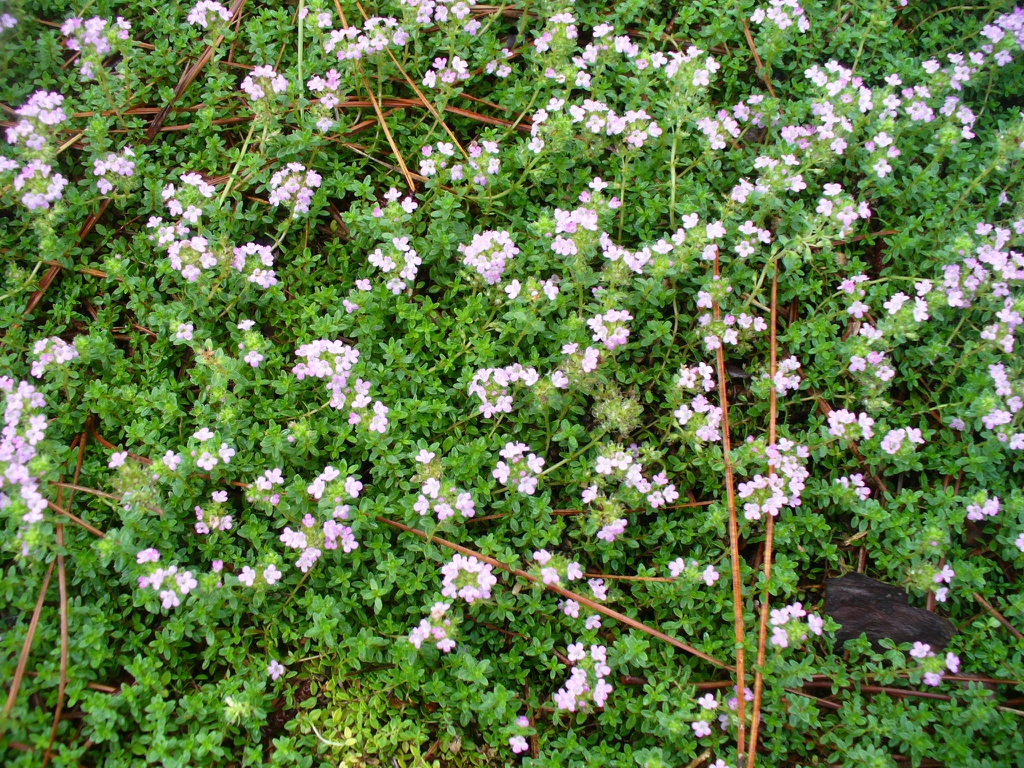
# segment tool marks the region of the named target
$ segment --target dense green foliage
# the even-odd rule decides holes
[[[731,540],[739,557],[747,686],[754,688],[768,505],[759,513],[774,411],[783,455],[771,468],[792,485],[776,494],[770,604],[818,609],[825,579],[855,570],[908,588],[912,605],[933,605],[960,630],[950,645],[965,675],[1006,681],[924,680],[943,660],[853,640],[846,653],[793,618],[788,642],[767,642],[758,759],[766,766],[1023,765],[1024,639],[1024,525],[1024,366],[1012,343],[1024,309],[1024,114],[1024,15],[1009,3],[805,2],[809,29],[782,28],[754,2],[522,2],[421,24],[409,4],[237,1],[231,23],[189,24],[191,3],[16,1],[0,6],[18,22],[0,33],[0,104],[6,121],[40,89],[63,94],[67,119],[45,135],[45,147],[4,143],[0,176],[0,376],[38,388],[48,426],[28,469],[51,506],[33,522],[11,471],[0,491],[0,680],[21,689],[0,721],[0,761],[4,766],[477,765],[674,767],[738,763],[734,674],[645,633],[500,569],[488,598],[449,602],[451,652],[408,639],[441,596],[449,541],[546,580],[534,553],[547,550],[566,590],[599,597],[603,587],[569,577],[568,563],[605,578],[606,605],[732,666],[736,661]],[[606,647],[611,692],[604,706],[556,706],[577,643]],[[72,17],[126,18],[132,29],[85,77],[59,26]],[[398,18],[409,38],[343,61],[317,14],[339,28],[367,15]],[[359,351],[340,406],[296,351],[321,339]],[[481,413],[480,370],[524,366],[508,412]],[[477,235],[506,231],[516,249],[490,281],[465,261]],[[496,469],[513,442],[545,461],[536,488],[509,488]],[[34,206],[16,179],[34,158],[70,181],[59,198]],[[471,493],[475,517],[420,514],[431,477],[445,494]],[[308,211],[280,199],[280,172],[293,162],[315,172]],[[241,81],[265,64],[288,80],[288,89],[252,101]],[[169,240],[206,237],[183,261],[212,253],[191,282],[169,255]],[[98,188],[95,163],[132,147],[134,173]],[[775,308],[778,359],[799,362],[772,399],[770,322]],[[461,180],[450,169],[476,146],[499,163]],[[138,581],[169,565],[194,576],[167,593]],[[713,417],[723,383],[728,397],[729,470]],[[272,249],[274,277],[259,285],[259,249],[237,257],[246,242]],[[45,364],[42,339],[73,343],[75,359]],[[588,127],[610,109],[633,123],[622,133]],[[202,210],[163,243],[160,228],[183,220],[169,200]],[[352,404],[357,379],[368,381],[380,428],[372,405]],[[626,343],[601,337],[616,318],[625,313]],[[326,523],[344,500],[337,549]],[[470,78],[442,83],[457,55]],[[396,285],[409,246],[421,261]],[[306,530],[309,546],[289,546],[288,533]],[[62,671],[61,616],[67,620],[66,676]],[[730,494],[734,489],[738,531],[730,537]],[[839,412],[862,416],[843,435]],[[331,87],[305,84],[336,69]],[[277,467],[282,483],[255,484]]]

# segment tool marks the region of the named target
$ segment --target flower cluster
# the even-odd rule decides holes
[[[415,23],[424,27],[430,27],[436,25],[443,25],[450,21],[460,21],[469,16],[472,6],[476,5],[476,0],[401,0],[400,4],[415,10]]]
[[[740,498],[748,499],[744,505],[744,514],[747,520],[759,520],[765,513],[776,517],[783,507],[799,507],[802,503],[801,496],[810,474],[804,465],[810,454],[809,448],[798,444],[786,438],[782,438],[774,445],[765,446],[763,455],[770,472],[768,478],[757,474],[748,484],[740,484]],[[760,456],[759,442],[748,440],[755,448],[755,455]]]
[[[595,342],[602,342],[608,350],[612,351],[617,347],[627,343],[630,330],[627,323],[634,319],[630,313],[624,310],[618,310],[612,309],[587,320],[587,325],[592,329],[592,337]]]
[[[143,590],[150,589],[157,593],[163,609],[167,610],[180,606],[182,598],[198,587],[198,582],[191,571],[187,570],[179,572],[177,565],[171,565],[165,568],[160,566],[150,569],[148,573],[138,578],[138,587]],[[141,565],[158,562],[160,556],[158,551],[151,548],[138,553],[136,557],[137,564]]]
[[[792,169],[801,163],[794,153],[787,153],[778,158],[773,158],[767,155],[761,155],[754,160],[753,169],[762,172],[752,184],[747,177],[741,178],[729,195],[732,200],[739,203],[744,203],[752,196],[763,196],[772,193],[798,193],[808,187],[801,173],[795,173]],[[719,121],[734,139],[741,135],[741,124],[746,122],[755,127],[763,127],[763,113],[750,111],[750,106],[760,106],[763,102],[763,96],[754,96],[733,107],[732,115],[736,116],[736,121],[723,109],[719,114]],[[725,141],[719,136],[719,149],[724,148]]]
[[[683,87],[684,92],[706,91],[710,86],[712,79],[722,66],[710,55],[705,56],[706,51],[690,44],[685,52],[670,52],[666,61],[658,57],[652,57],[651,62],[655,70],[663,67],[666,78]]]
[[[977,404],[984,427],[994,432],[995,436],[1000,442],[1007,443],[1010,450],[1024,450],[1024,431],[1020,424],[1020,415],[1024,409],[1024,402],[1019,385],[1015,385],[1010,379],[1003,364],[991,364],[988,370],[994,385],[994,397],[981,398]]]
[[[521,732],[509,737],[508,743],[511,749],[514,754],[519,754],[529,750],[529,744],[525,738],[531,726],[528,718],[524,716],[517,717],[515,728]]]
[[[187,17],[188,24],[197,25],[207,30],[210,26],[211,22],[215,25],[219,24],[225,24],[231,21],[231,12],[220,3],[213,0],[199,0],[196,5],[192,8]]]
[[[308,170],[302,165],[298,163],[290,163],[274,173],[269,184],[269,202],[273,206],[283,205],[291,209],[291,217],[296,218],[301,214],[308,213],[314,192],[321,184],[321,176],[313,170]]]
[[[679,579],[681,578],[687,581],[694,582],[701,580],[709,587],[714,585],[720,579],[720,574],[713,565],[709,564],[702,571],[699,564],[695,559],[688,562],[682,558],[678,558],[668,564],[670,574],[672,578]]]
[[[38,159],[33,159],[20,169],[13,182],[13,189],[20,194],[21,203],[29,210],[44,210],[50,208],[51,204],[62,198],[62,193],[68,182],[62,175],[52,172],[51,165]],[[16,164],[11,161],[0,160],[0,172],[17,168]]]
[[[832,410],[828,415],[829,434],[835,437],[850,440],[869,440],[874,434],[873,426],[875,421],[865,413],[856,414],[846,410]]]
[[[468,63],[457,55],[451,58],[450,63],[447,57],[436,57],[432,63],[432,69],[428,70],[422,80],[422,84],[429,88],[435,88],[439,85],[451,85],[469,79],[470,75]]]
[[[548,52],[551,48],[557,34],[568,40],[573,40],[577,38],[578,34],[575,17],[571,13],[565,12],[553,15],[547,19],[546,27],[543,33],[533,41],[533,45],[537,52],[542,53]]]
[[[499,461],[491,475],[499,482],[520,493],[531,496],[535,493],[540,475],[546,460],[533,453],[528,453],[530,447],[525,444],[517,442],[508,442],[500,452],[500,456],[506,461]]]
[[[937,565],[925,562],[912,567],[908,571],[908,580],[911,585],[922,591],[934,590],[936,602],[946,602],[952,581],[956,576],[955,570],[947,564]],[[926,538],[932,538],[928,543],[929,547],[937,547],[941,533],[926,534]]]
[[[278,582],[283,574],[274,564],[269,564],[263,567],[258,566],[255,568],[247,565],[243,567],[237,576],[239,583],[247,587],[252,588],[261,587],[264,583],[268,586],[272,586]]]
[[[1000,499],[996,496],[989,499],[987,491],[981,491],[974,496],[971,504],[966,507],[968,520],[977,522],[982,520],[986,517],[992,517],[998,514],[1000,510]]]
[[[386,286],[395,296],[405,290],[409,282],[414,282],[417,274],[418,268],[422,261],[417,252],[409,243],[409,238],[404,236],[391,238],[391,246],[386,253],[382,248],[378,248],[368,256],[369,263],[386,274],[391,274],[401,264],[397,277],[392,277],[387,281]]]
[[[256,478],[247,491],[246,498],[251,503],[265,503],[272,507],[277,506],[281,500],[281,494],[274,488],[284,484],[284,480],[281,468],[275,468],[268,470]]]
[[[335,53],[339,61],[359,60],[385,50],[390,46],[401,48],[409,41],[410,35],[397,19],[389,17],[371,17],[365,21],[362,28],[353,26],[331,31],[324,43],[324,48],[327,53]]]
[[[167,249],[169,266],[189,282],[196,282],[205,271],[219,266],[232,267],[243,274],[249,267],[247,256],[258,255],[260,266],[254,267],[247,277],[248,281],[266,288],[277,283],[273,272],[261,268],[273,265],[273,257],[268,247],[250,243],[231,250],[214,248],[207,237],[193,233],[192,227],[199,227],[204,213],[203,206],[214,197],[215,188],[196,173],[183,173],[178,185],[168,184],[161,190],[161,196],[170,215],[176,218],[176,222],[166,224],[161,217],[153,216],[149,220],[146,227],[156,232],[149,237],[159,246]]]
[[[672,255],[677,246],[686,238],[681,228],[673,238],[671,242],[663,238],[659,240],[652,246],[644,246],[636,251],[631,251],[616,244],[606,232],[602,232],[599,238],[599,242],[603,257],[609,261],[611,267],[620,262],[630,269],[635,274],[643,274],[646,266],[653,261],[658,261],[660,257]],[[662,274],[674,265],[674,261],[666,258],[665,263],[655,265]]]
[[[562,257],[574,256],[587,250],[592,242],[600,242],[599,228],[600,210],[596,207],[580,207],[571,211],[556,208],[554,212],[555,225],[554,234],[550,247],[553,252]],[[606,183],[595,178],[590,184],[604,190]],[[589,193],[583,192],[580,198],[590,199]],[[608,204],[609,209],[619,207],[616,200],[614,205]]]
[[[503,61],[513,56],[512,52],[503,47],[499,55],[501,59],[494,59],[488,62],[484,68],[484,72],[489,75],[492,74],[501,79],[507,78],[512,72],[512,67]]]
[[[852,490],[856,497],[862,501],[866,501],[869,498],[871,491],[866,485],[862,474],[857,473],[837,478],[835,483],[848,490]]]
[[[593,135],[616,136],[624,136],[623,141],[629,149],[640,149],[650,140],[661,136],[663,131],[654,119],[643,110],[627,110],[622,116],[618,115],[603,102],[586,99],[579,105],[571,105],[568,110],[573,124],[584,123],[585,128]]]
[[[0,436],[0,511],[19,520],[22,525],[17,537],[21,544],[21,554],[26,557],[37,542],[31,526],[43,520],[43,512],[47,507],[47,502],[41,492],[41,477],[37,477],[38,469],[35,464],[39,445],[44,438],[48,423],[46,416],[38,412],[46,404],[43,395],[26,381],[17,382],[7,376],[0,376],[0,389],[5,395],[3,426]]]
[[[734,139],[738,139],[742,133],[740,125],[730,114],[727,110],[722,109],[713,117],[703,117],[696,122],[697,127],[707,139],[712,150],[721,150],[726,148],[728,142],[724,134],[727,134]],[[734,189],[733,199],[742,202],[750,192],[749,183],[746,179],[741,179],[738,192]]]
[[[677,383],[678,388],[686,392],[696,392],[688,404],[683,402],[674,413],[675,418],[688,437],[692,438],[699,445],[704,443],[715,442],[721,439],[720,430],[722,415],[720,406],[714,406],[702,392],[697,391],[709,392],[715,389],[714,368],[702,362],[693,367],[681,367]]]
[[[351,506],[348,502],[357,499],[364,485],[352,476],[342,477],[342,472],[329,464],[307,488],[307,492],[329,516],[318,529],[316,517],[306,513],[301,522],[301,529],[294,531],[287,526],[279,539],[285,546],[301,551],[296,566],[305,573],[317,562],[325,550],[333,550],[339,547],[347,554],[358,547],[352,527],[338,522],[350,519]]]
[[[475,514],[475,503],[471,493],[462,490],[443,480],[439,463],[434,462],[435,454],[424,449],[416,457],[416,461],[424,466],[418,476],[422,483],[421,491],[412,508],[422,517],[432,512],[436,515],[438,522],[443,522],[459,514],[464,518],[472,518]]]
[[[400,192],[392,186],[384,195],[385,205],[383,209],[380,205],[375,206],[371,215],[376,219],[384,219],[392,223],[398,222],[403,213],[410,216],[420,205],[410,196],[402,197]]]
[[[40,90],[33,93],[25,104],[15,110],[15,114],[19,119],[14,125],[7,128],[6,134],[7,142],[13,145],[24,144],[29,150],[42,151],[47,141],[55,132],[56,127],[69,119],[63,108],[64,96],[58,93]]]
[[[442,181],[446,180],[455,183],[470,179],[472,183],[480,187],[487,186],[489,177],[497,176],[500,170],[499,146],[496,141],[484,140],[478,143],[474,141],[469,144],[467,150],[468,159],[454,163],[455,148],[452,143],[440,141],[433,145],[424,145],[421,150],[420,173],[428,178],[435,177]]]
[[[554,694],[553,698],[556,709],[572,712],[590,703],[597,707],[603,707],[613,687],[606,680],[611,670],[607,663],[607,652],[605,646],[593,644],[588,650],[582,643],[568,645],[567,657],[574,665],[569,678],[560,690]]]
[[[955,675],[959,672],[961,661],[957,655],[951,652],[947,652],[944,658],[936,656],[930,645],[919,641],[914,643],[910,656],[919,660],[924,671],[923,680],[925,684],[934,687],[940,685],[944,675],[947,671]]]
[[[757,473],[750,481],[737,485],[738,497],[743,504],[744,517],[748,520],[759,520],[766,514],[777,517],[781,509],[787,505],[788,499],[784,491],[784,479],[778,475],[763,476]]]
[[[270,65],[263,65],[255,68],[244,78],[240,86],[241,90],[246,93],[252,102],[256,102],[266,98],[269,92],[276,94],[282,94],[287,91],[289,84],[287,78],[277,73]]]
[[[274,259],[271,247],[251,242],[234,248],[232,266],[241,273],[248,273],[247,281],[265,289],[277,284],[276,273],[273,269],[265,269],[274,266]]]
[[[51,337],[37,340],[31,349],[34,358],[31,368],[31,375],[36,378],[41,378],[48,367],[52,365],[61,366],[79,357],[78,350],[73,343],[68,343],[57,337]]]
[[[920,429],[912,428],[907,427],[891,430],[881,439],[881,449],[890,455],[913,452],[913,445],[923,445],[925,442]]]
[[[336,69],[330,69],[322,76],[314,76],[307,82],[307,86],[312,93],[319,94],[318,103],[313,106],[316,117],[316,127],[323,132],[328,132],[335,124],[335,109],[341,102],[339,95],[341,84],[341,75]]]
[[[857,203],[850,195],[843,192],[841,185],[837,184],[824,184],[824,196],[820,198],[815,209],[822,219],[823,226],[828,231],[836,224],[840,225],[834,234],[839,238],[844,238],[852,232],[853,224],[859,219],[868,220],[872,214],[866,202]]]
[[[471,604],[477,600],[485,600],[490,598],[492,588],[497,582],[492,566],[479,560],[459,554],[455,554],[450,562],[443,566],[441,570],[443,576],[442,591],[443,595],[452,599],[460,598]]]
[[[97,178],[97,187],[102,194],[108,194],[115,188],[115,182],[112,182],[110,177],[120,177],[124,179],[132,178],[136,165],[134,159],[135,155],[133,150],[129,147],[125,147],[120,154],[108,153],[105,158],[93,160],[93,173]]]
[[[537,301],[542,294],[550,301],[554,301],[560,292],[557,274],[551,278],[542,281],[534,277],[527,278],[525,285],[517,279],[511,280],[503,290],[508,296],[511,302],[521,297],[525,301]]]
[[[796,357],[790,357],[779,361],[773,382],[778,396],[785,396],[788,392],[797,390],[800,386],[801,378],[796,372],[801,367],[799,362]]]
[[[611,543],[624,533],[628,521],[621,515],[623,509],[617,498],[621,493],[636,493],[655,509],[670,504],[680,497],[674,484],[669,483],[666,473],[659,473],[649,480],[643,476],[643,465],[634,454],[639,452],[634,446],[627,452],[616,446],[610,446],[596,456],[594,468],[599,480],[585,488],[581,495],[583,503],[591,506],[591,516],[598,526],[597,538]],[[610,495],[601,492],[600,486],[609,487],[617,484],[619,488]]]
[[[799,601],[779,609],[772,609],[770,613],[770,621],[772,628],[771,644],[777,647],[786,648],[793,644],[798,644],[807,639],[809,632],[820,637],[823,632],[824,622],[817,614],[807,613]]]
[[[550,569],[554,568],[559,580],[563,577],[567,579],[579,577],[574,575],[570,578],[570,573],[576,574],[575,564],[562,557],[553,555],[547,563],[542,563],[541,576],[543,581],[546,574],[550,578]],[[594,600],[603,601],[608,599],[607,587],[603,579],[591,578],[587,582]],[[559,601],[558,607],[563,614],[571,618],[580,618],[581,607],[578,601],[569,598]],[[595,630],[601,627],[600,615],[592,612],[586,619],[584,624],[585,630]],[[542,550],[534,553],[534,559],[539,563],[538,555],[543,558],[547,555],[546,551]],[[582,569],[579,572],[582,577]]]
[[[804,10],[800,5],[798,0],[770,0],[770,4],[768,9],[759,8],[755,10],[750,19],[753,23],[760,25],[767,21],[773,23],[779,30],[785,30],[795,24],[800,32],[807,32],[810,28],[810,23]]]
[[[517,363],[503,368],[483,368],[476,372],[468,388],[468,395],[480,397],[479,412],[486,418],[490,418],[496,413],[511,413],[513,399],[509,391],[511,385],[520,382],[531,388],[539,379],[539,375],[535,368],[525,368]]]
[[[205,426],[191,436],[198,444],[198,448],[190,450],[190,456],[194,459],[198,467],[208,472],[220,463],[229,464],[236,451],[225,442],[221,442],[220,448],[216,448],[217,434]],[[210,442],[209,448],[205,445]]]
[[[434,643],[437,649],[444,653],[450,653],[457,646],[453,637],[454,630],[453,621],[447,614],[451,606],[450,604],[438,601],[431,608],[429,618],[422,619],[419,625],[413,629],[409,636],[409,640],[415,648],[420,649],[424,641]]]
[[[67,38],[66,43],[68,48],[80,53],[79,72],[84,79],[91,80],[96,78],[97,69],[101,69],[103,59],[110,55],[117,41],[127,41],[132,25],[119,15],[114,25],[108,28],[109,23],[106,19],[95,17],[85,20],[79,17],[68,18],[61,27],[61,33]]]
[[[227,500],[227,491],[217,491],[212,493],[213,505],[206,509],[197,505],[195,511],[197,521],[195,525],[196,532],[201,535],[207,535],[214,531],[230,531],[234,523],[232,515],[226,514],[224,505]]]
[[[889,359],[886,351],[874,348],[885,343],[885,333],[869,323],[862,323],[855,335],[846,342],[846,351],[849,355],[848,371],[861,386],[865,403],[876,402],[890,385],[895,376],[896,372]],[[856,300],[850,308],[855,317],[867,311],[867,307]]]
[[[712,313],[704,313],[698,319],[698,324],[701,330],[706,351],[711,352],[716,350],[723,345],[738,345],[746,336],[766,331],[768,327],[763,318],[743,313],[736,315],[729,313],[724,314],[720,320],[716,320]],[[708,292],[700,291],[697,306],[704,307],[711,304],[711,296]]]
[[[715,710],[719,708],[719,703],[714,694],[707,693],[696,701],[701,709],[700,714],[700,718],[691,722],[691,727],[696,737],[703,738],[711,735],[712,731],[710,723],[713,719]]]
[[[567,358],[563,366],[552,373],[550,378],[553,385],[560,389],[567,389],[572,381],[578,381],[596,370],[600,360],[601,350],[597,347],[589,346],[581,349],[581,345],[576,343],[562,345],[561,352]]]
[[[387,414],[390,410],[379,401],[373,401],[369,394],[371,384],[357,377],[353,386],[348,386],[352,371],[359,359],[359,351],[337,340],[320,339],[301,346],[296,351],[296,357],[305,359],[292,368],[292,372],[301,380],[307,377],[328,379],[326,386],[331,395],[330,406],[337,410],[350,409],[348,424],[353,425],[362,423],[372,404],[373,415],[367,427],[370,431],[382,434],[386,431],[388,424]]]
[[[542,583],[549,585],[557,585],[566,582],[582,579],[584,574],[581,566],[577,562],[569,561],[565,557],[554,555],[543,549],[533,552],[532,557],[539,567],[539,577]]]

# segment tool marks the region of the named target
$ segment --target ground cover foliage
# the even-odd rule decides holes
[[[1014,342],[1024,314],[1024,198],[1021,193],[1024,14],[1010,3],[766,2],[391,2],[22,2],[0,5],[0,100],[7,137],[0,154],[2,376],[0,670],[7,696],[0,727],[4,766],[254,765],[559,766],[1022,765],[1024,372]],[[825,578],[856,571],[908,588],[911,603],[948,617],[959,631],[947,648],[831,641],[837,625],[819,612]]]

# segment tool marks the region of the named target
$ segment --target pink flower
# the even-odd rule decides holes
[[[696,701],[704,710],[714,710],[718,708],[719,704],[717,700],[713,694],[707,693]]]
[[[712,730],[709,723],[702,720],[691,722],[691,726],[695,734],[699,739],[711,735]]]
[[[913,648],[910,652],[910,655],[915,658],[923,659],[933,655],[930,645],[918,641],[914,643]]]
[[[278,660],[274,660],[268,665],[267,672],[274,681],[278,680],[286,671],[284,666]]]
[[[282,573],[275,565],[271,564],[264,569],[263,576],[268,585],[273,585],[281,578]]]

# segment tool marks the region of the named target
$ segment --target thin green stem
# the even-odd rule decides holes
[[[586,453],[589,449],[601,442],[605,436],[605,432],[601,431],[588,445],[555,464],[549,467],[540,474],[545,477],[556,469]]]
[[[225,184],[224,188],[220,197],[217,203],[217,207],[220,208],[228,195],[240,169],[241,164],[245,156],[250,141],[256,126],[254,121],[251,125],[243,144],[237,161]]]
[[[298,25],[298,54],[297,71],[300,93],[304,83],[303,74],[304,35],[304,21],[303,17],[304,5],[304,0],[299,0],[297,13]]]

